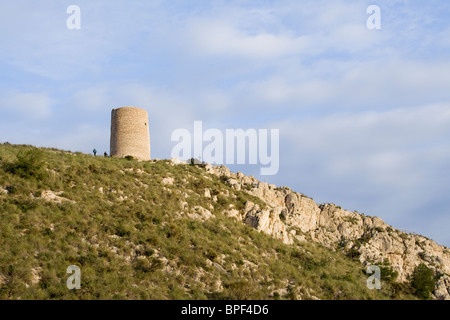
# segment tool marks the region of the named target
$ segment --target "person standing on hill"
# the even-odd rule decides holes
[[[94,147],[93,152],[94,156],[96,156],[97,152],[97,151]]]

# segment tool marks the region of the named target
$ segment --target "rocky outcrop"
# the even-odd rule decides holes
[[[442,300],[450,300],[450,276],[446,275],[440,278],[437,282],[435,288],[434,294],[435,299]]]
[[[245,216],[244,222],[249,225],[258,230],[258,231],[262,231],[271,235],[274,237],[279,239],[286,243],[291,244],[293,241],[292,237],[287,231],[287,225],[281,221],[280,215],[281,215],[282,208],[278,207],[267,209],[261,209],[258,205],[251,202],[247,202],[244,210]]]
[[[359,255],[360,262],[365,265],[381,263],[387,261],[398,274],[397,281],[403,282],[407,280],[417,266],[422,263],[433,269],[436,275],[442,275],[437,282],[434,294],[435,299],[450,299],[450,250],[425,237],[419,235],[396,230],[377,217],[372,217],[346,210],[333,204],[316,204],[314,200],[302,194],[294,192],[286,187],[280,187],[259,181],[252,176],[247,176],[239,172],[234,173],[224,166],[213,166],[209,164],[204,167],[207,172],[218,176],[229,184],[232,188],[246,192],[261,199],[267,206],[263,207],[248,201],[240,214],[230,210],[229,215],[241,220],[256,229],[290,244],[296,239],[301,241],[312,240],[332,249],[339,249]]]
[[[420,263],[424,263],[429,267],[434,270],[436,274],[450,273],[450,251],[446,248],[437,244],[433,241],[419,235],[409,234],[390,228],[389,231],[376,232],[363,244],[359,248],[361,262],[366,264],[368,262],[374,263],[381,262],[387,258],[394,270],[399,273],[399,281],[406,281],[408,277]]]
[[[50,190],[46,190],[41,192],[41,198],[45,200],[46,201],[58,203],[68,202],[73,203],[75,203],[75,201],[60,196],[64,193],[62,191],[60,192],[54,192]]]

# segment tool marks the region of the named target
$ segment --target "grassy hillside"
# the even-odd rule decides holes
[[[226,185],[220,178],[206,173],[201,166],[187,165],[174,165],[169,161],[138,162],[133,160],[106,158],[57,150],[0,144],[0,299],[316,299],[393,299],[414,298],[406,286],[383,281],[382,290],[369,290],[366,286],[367,277],[361,264],[344,255],[309,242],[287,245],[225,215],[230,208],[242,209],[247,201],[263,204],[260,200]],[[66,268],[72,264],[81,267],[81,290],[68,290]],[[209,189],[216,200],[204,192]]]

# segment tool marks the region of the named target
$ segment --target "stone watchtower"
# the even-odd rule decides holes
[[[111,113],[111,125],[110,148],[110,155],[113,157],[119,157],[132,156],[139,160],[151,160],[150,141],[148,115],[147,111],[143,109],[134,107],[122,107],[117,109],[113,109]]]

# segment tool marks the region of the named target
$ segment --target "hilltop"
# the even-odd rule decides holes
[[[450,250],[425,237],[396,230],[379,219],[343,209],[333,204],[316,204],[313,199],[284,187],[279,187],[258,181],[253,177],[231,172],[225,167],[206,164],[186,164],[176,159],[143,161],[100,157],[60,150],[4,144],[0,144],[0,299],[405,299],[450,299]],[[368,290],[366,269],[371,263],[381,267],[382,281],[381,290]],[[72,264],[81,268],[81,290],[70,290],[66,287],[67,269]]]

